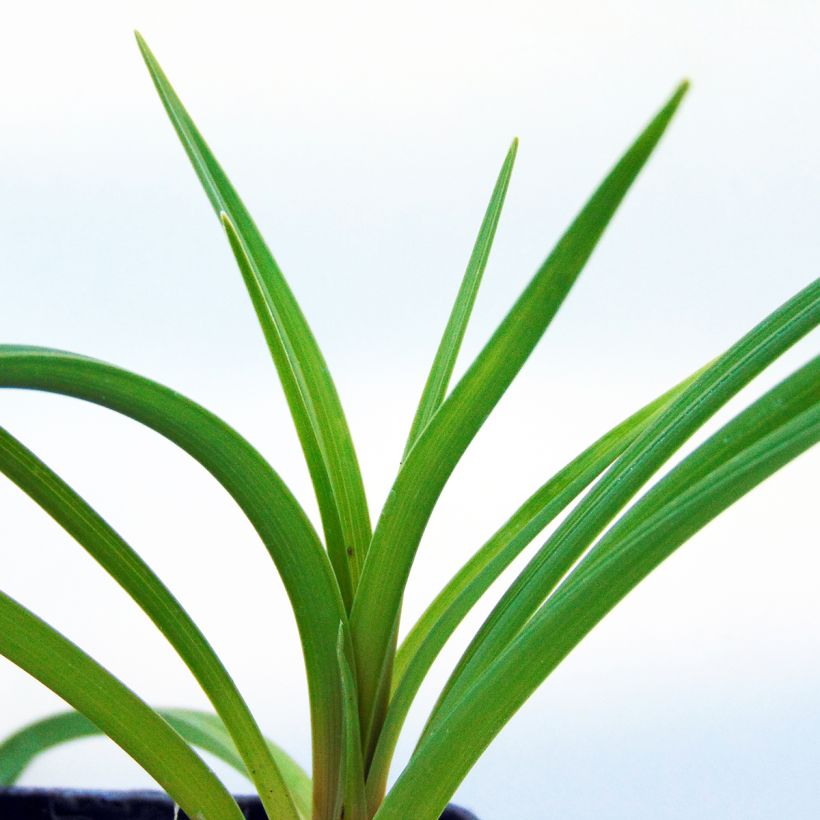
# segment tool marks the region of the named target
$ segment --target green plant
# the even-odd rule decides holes
[[[257,228],[141,37],[139,46],[165,108],[224,229],[251,298],[285,393],[318,499],[323,533],[321,538],[279,476],[249,443],[207,410],[163,386],[114,366],[70,353],[20,346],[0,346],[0,386],[57,392],[96,403],[144,423],[188,452],[219,480],[249,518],[276,565],[292,604],[303,647],[310,698],[313,751],[312,779],[263,735],[227,672],[197,627],[150,568],[92,508],[10,433],[0,429],[0,469],[63,526],[140,605],[179,653],[213,704],[216,715],[187,711],[156,712],[87,655],[17,602],[0,593],[0,652],[52,689],[76,709],[24,728],[0,746],[0,783],[12,784],[34,755],[57,743],[103,731],[135,758],[190,816],[219,820],[240,817],[235,801],[190,747],[196,745],[220,756],[252,779],[270,818],[435,818],[487,745],[533,691],[616,603],[684,541],[750,489],[820,438],[820,357],[814,358],[717,431],[628,507],[660,467],[729,399],[820,321],[820,280],[816,280],[758,324],[726,352],[607,432],[536,491],[452,578],[399,645],[398,630],[403,590],[426,523],[456,463],[546,330],[626,193],[663,134],[687,89],[682,84],[596,190],[462,378],[449,390],[454,365],[494,237],[517,149],[515,141],[506,157],[414,418],[400,471],[373,531],[351,436],[334,385],[303,314]],[[456,666],[404,771],[386,795],[387,776],[398,734],[420,684],[454,629],[499,575],[548,524],[575,501],[575,505],[501,598]]]

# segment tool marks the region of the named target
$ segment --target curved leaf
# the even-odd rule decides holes
[[[0,786],[10,786],[16,783],[35,758],[55,747],[83,738],[104,735],[102,731],[84,715],[74,711],[67,711],[41,719],[24,727],[8,737],[0,745]],[[220,719],[214,714],[188,709],[156,709],[157,713],[188,743],[210,753],[250,780],[250,775],[235,745]],[[285,752],[267,738],[266,743],[290,787],[301,816],[307,820],[310,816],[312,788],[309,778],[302,768]]]
[[[341,722],[339,686],[335,652],[338,623],[346,617],[338,587],[326,555],[307,517],[275,471],[244,438],[199,405],[152,381],[104,363],[69,353],[29,347],[0,346],[0,386],[43,390],[84,399],[122,413],[159,432],[198,460],[229,492],[252,523],[277,566],[294,611],[304,653],[310,698],[313,750],[314,794],[319,817],[324,817],[322,806],[332,805],[336,793],[340,754]]]
[[[699,375],[700,371],[676,387],[652,401],[604,435],[569,463],[534,493],[459,571],[430,605],[402,643],[395,661],[393,688],[387,713],[368,774],[368,797],[371,810],[375,811],[383,796],[393,752],[409,708],[423,680],[442,648],[466,615],[499,576],[532,540],[638,436],[655,415]]]
[[[794,418],[820,403],[820,356],[816,356],[754,402],[704,442],[621,516],[583,562],[584,570],[579,577],[590,571],[601,561],[606,560],[613,543],[621,541],[630,536],[661,508],[672,501],[694,483],[704,480],[727,459],[726,454],[750,447],[774,429],[790,422]]]
[[[230,731],[247,765],[269,817],[299,818],[291,795],[255,721],[234,682],[201,631],[168,589],[139,556],[89,505],[45,464],[0,426],[0,469],[59,523],[125,590],[152,620],[189,668]]]
[[[0,591],[0,653],[43,683],[99,727],[153,777],[175,802],[192,818],[207,818],[211,820],[243,820],[243,815],[227,790],[180,736],[156,713],[111,674],[62,635],[14,600]]]
[[[602,478],[548,540],[501,598],[467,649],[445,688],[431,718],[457,700],[524,625],[560,580],[624,505],[672,454],[724,404],[781,354],[820,323],[820,280],[816,280],[771,314],[721,356],[656,419]]]
[[[679,546],[732,503],[792,459],[820,440],[820,406],[816,405],[743,450],[655,512],[640,528],[613,544],[606,559],[585,572],[583,562],[504,651],[423,740],[376,815],[376,820],[401,820],[410,813],[418,820],[433,820],[491,740],[532,693],[594,626],[632,589]]]

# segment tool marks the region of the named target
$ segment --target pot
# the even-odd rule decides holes
[[[175,815],[173,802],[164,793],[153,791],[96,791],[15,787],[0,789],[0,819],[5,820],[173,820]],[[266,820],[261,803],[257,797],[239,796],[236,800],[247,820]],[[452,805],[447,807],[441,816],[441,820],[477,820],[476,816],[464,809]],[[187,816],[180,810],[177,820],[187,820]]]

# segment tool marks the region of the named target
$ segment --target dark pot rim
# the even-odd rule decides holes
[[[0,819],[5,820],[171,820],[176,816],[174,803],[167,795],[159,791],[145,790],[102,790],[16,786],[0,787]],[[237,795],[236,800],[247,820],[264,820],[265,816],[259,797],[247,795]],[[478,820],[476,816],[467,810],[450,804],[441,816],[440,820]],[[187,820],[187,816],[180,809],[177,820]]]

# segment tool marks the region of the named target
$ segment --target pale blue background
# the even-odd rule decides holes
[[[457,470],[425,537],[407,597],[407,622],[533,487],[623,415],[713,356],[820,271],[820,12],[815,2],[640,2],[370,3],[34,2],[5,11],[0,32],[0,255],[2,339],[73,349],[117,362],[177,387],[223,415],[260,446],[315,516],[306,476],[278,387],[227,246],[154,94],[130,33],[141,28],[257,217],[317,332],[345,402],[375,511],[388,490],[417,397],[499,166],[514,134],[523,140],[507,206],[461,361],[468,363],[593,186],[683,75],[693,78],[693,91],[550,332]],[[485,818],[803,818],[820,815],[820,609],[818,605],[817,455],[810,453],[696,537],[594,632],[500,735],[457,795]],[[269,733],[308,762],[307,710],[298,644],[280,583],[249,527],[212,480],[156,436],[104,411],[53,397],[3,393],[0,419],[77,487],[131,541],[174,588],[225,657]],[[53,622],[157,705],[204,705],[203,696],[144,618],[73,543],[17,490],[0,481],[3,588]],[[47,756],[29,772],[27,783],[130,786],[150,783],[128,759],[103,741],[87,741]],[[4,661],[0,665],[0,733],[59,707],[59,700]],[[486,607],[461,630],[414,709],[401,753],[405,758],[437,690]],[[816,351],[816,338],[803,342],[730,408],[729,413]]]

